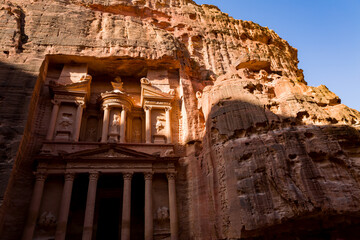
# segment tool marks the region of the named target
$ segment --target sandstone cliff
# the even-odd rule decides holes
[[[186,153],[181,153],[178,175],[179,214],[181,239],[230,239],[275,236],[290,239],[312,233],[326,232],[330,236],[348,239],[354,227],[359,226],[360,186],[360,135],[359,131],[360,113],[343,105],[338,97],[324,86],[314,87],[308,86],[301,71],[298,67],[297,51],[273,31],[252,22],[235,20],[212,5],[197,5],[191,0],[10,0],[0,0],[0,159],[0,196],[1,202],[0,221],[3,239],[17,239],[24,223],[24,216],[31,193],[31,171],[33,163],[26,157],[38,150],[32,140],[33,122],[42,85],[47,75],[48,58],[75,58],[83,56],[107,60],[129,58],[141,61],[147,61],[151,64],[166,64],[180,69],[180,84],[182,95],[183,134],[179,140],[180,145],[186,146]],[[111,70],[113,66],[105,65]]]

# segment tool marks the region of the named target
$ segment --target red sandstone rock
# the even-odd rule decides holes
[[[87,64],[93,73],[106,72],[108,78],[115,79],[117,75],[141,77],[145,75],[162,91],[170,93],[170,89],[164,83],[173,84],[176,98],[176,117],[173,125],[176,148],[175,154],[181,158],[177,167],[177,195],[180,239],[232,239],[258,237],[273,237],[277,239],[303,239],[324,234],[333,238],[355,239],[359,225],[360,188],[359,135],[360,113],[343,105],[338,97],[324,86],[311,87],[305,82],[302,70],[298,69],[297,51],[273,31],[252,22],[233,19],[213,5],[198,6],[192,0],[103,0],[45,1],[0,0],[0,137],[0,229],[2,239],[20,239],[33,186],[34,155],[39,154],[44,139],[51,109],[45,86],[60,77],[62,63]],[[63,85],[78,80],[82,77],[63,76]],[[133,101],[140,105],[140,98]],[[95,97],[89,102],[96,103]]]

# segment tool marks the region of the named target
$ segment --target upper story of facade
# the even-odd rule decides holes
[[[123,144],[132,149],[142,151],[151,154],[157,153],[162,155],[174,151],[174,145],[180,142],[181,122],[181,98],[179,89],[179,70],[172,67],[142,67],[142,71],[134,62],[134,68],[139,71],[130,70],[132,65],[128,63],[127,68],[119,65],[117,70],[116,66],[109,67],[99,60],[89,62],[83,61],[57,61],[49,62],[43,95],[44,107],[43,113],[44,117],[42,129],[47,132],[42,150],[43,154],[57,154],[63,151],[68,153],[88,149],[86,145],[98,145],[110,143],[115,144]]]

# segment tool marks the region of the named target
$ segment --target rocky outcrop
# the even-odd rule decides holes
[[[308,232],[329,229],[336,231],[336,225],[345,223],[342,217],[356,215],[360,195],[357,157],[359,152],[360,133],[348,124],[357,124],[359,113],[339,103],[339,99],[324,86],[316,88],[309,87],[301,82],[296,82],[276,75],[254,74],[246,70],[240,70],[231,74],[218,78],[214,85],[205,88],[201,97],[199,106],[207,117],[202,150],[188,160],[198,162],[194,168],[199,168],[200,188],[206,188],[204,195],[196,197],[210,199],[207,207],[212,209],[210,218],[214,221],[207,222],[200,215],[197,220],[205,225],[214,225],[218,231],[214,234],[216,239],[248,238],[262,236],[272,236],[278,239],[292,239],[292,235],[299,237]],[[341,231],[332,236],[344,236]],[[360,223],[355,218],[352,223]],[[342,112],[333,116],[334,112]],[[307,225],[315,224],[312,228]]]
[[[235,20],[212,5],[196,5],[192,0],[53,0],[0,0],[0,141],[0,223],[3,239],[17,239],[21,231],[27,206],[31,193],[33,163],[27,157],[39,150],[32,136],[36,111],[42,86],[47,75],[47,66],[52,58],[77,60],[80,56],[96,59],[111,71],[117,65],[107,64],[118,59],[133,59],[132,65],[124,66],[129,69],[140,61],[149,65],[158,64],[180,68],[181,108],[182,121],[179,148],[186,145],[186,152],[178,152],[182,158],[179,164],[178,178],[179,214],[181,239],[233,239],[271,236],[288,239],[298,236],[306,238],[307,234],[329,234],[335,238],[346,238],[359,223],[360,187],[359,112],[343,105],[338,97],[324,86],[314,87],[308,86],[298,65],[297,51],[273,31],[250,21]]]

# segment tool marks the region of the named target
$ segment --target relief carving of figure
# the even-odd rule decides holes
[[[38,221],[39,226],[44,227],[55,227],[57,223],[56,217],[50,212],[45,211],[45,212],[42,213]]]
[[[163,122],[165,121],[164,120],[163,117],[159,116],[158,115],[156,124],[155,126],[158,134],[162,129],[166,128],[165,127]]]
[[[87,138],[91,140],[96,140],[96,135],[97,131],[96,133],[96,128],[92,127],[93,128],[89,128],[87,131]]]
[[[67,130],[72,126],[73,122],[71,118],[72,116],[72,114],[68,113],[63,113],[63,114],[60,120],[59,124],[62,128],[63,130]]]
[[[164,207],[159,207],[157,210],[156,215],[156,219],[159,221],[164,221],[168,219],[169,219],[169,209],[167,207],[163,206]]]

